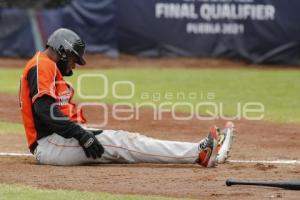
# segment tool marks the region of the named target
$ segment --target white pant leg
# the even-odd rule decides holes
[[[110,160],[113,162],[138,163],[187,163],[185,164],[195,163],[198,157],[199,150],[198,149],[199,143],[194,143],[171,141],[161,140],[150,138],[140,134],[136,133],[132,133],[124,131],[104,130],[103,133],[97,136],[98,139],[104,147],[106,152],[108,157],[104,157],[105,160]]]
[[[193,143],[172,141],[160,140],[151,138],[135,133],[130,133],[125,131],[105,130],[100,134],[96,136],[96,137],[104,147],[105,151],[101,158],[96,160],[86,157],[82,148],[79,144],[77,140],[73,138],[67,139],[55,134],[53,134],[45,138],[39,140],[35,155],[37,160],[42,164],[59,165],[77,165],[89,163],[183,163],[188,164],[195,163],[198,157],[198,149],[199,143]]]

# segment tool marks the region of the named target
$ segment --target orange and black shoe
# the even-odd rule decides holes
[[[218,150],[217,145],[218,147],[218,133],[219,129],[215,126],[211,128],[209,134],[205,139],[200,142],[199,147],[199,153],[198,164],[199,164],[205,167],[213,167],[217,165],[217,160]]]
[[[217,162],[219,163],[223,163],[229,158],[230,154],[231,147],[233,142],[233,139],[235,131],[235,127],[233,123],[234,122],[229,121],[225,124],[224,128],[218,137],[218,148],[217,146],[218,151]]]

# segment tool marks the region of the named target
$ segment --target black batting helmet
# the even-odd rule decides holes
[[[78,59],[77,64],[81,65],[85,65],[86,63],[84,59],[83,60],[83,56],[85,49],[85,44],[83,40],[74,32],[71,30],[64,28],[60,28],[53,32],[48,39],[48,41],[46,47],[51,47],[57,54],[60,60],[67,61],[72,52]]]

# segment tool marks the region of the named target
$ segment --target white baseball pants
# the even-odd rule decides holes
[[[55,133],[47,137],[38,140],[38,145],[34,154],[37,161],[42,164],[55,165],[76,165],[92,163],[156,163],[191,164],[197,162],[199,151],[199,143],[180,142],[176,141],[159,140],[144,136],[137,133],[132,133],[124,131],[104,130],[102,133],[96,136],[105,149],[104,153],[101,158],[95,159],[87,158],[82,148],[76,139],[72,138],[67,139]]]

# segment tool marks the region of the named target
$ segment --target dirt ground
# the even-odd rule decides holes
[[[231,178],[245,180],[300,180],[300,166],[296,165],[255,163],[251,164],[233,163],[226,163],[211,169],[206,169],[196,165],[172,165],[150,164],[116,164],[64,167],[39,165],[30,157],[10,157],[0,156],[0,183],[19,183],[44,188],[117,193],[167,196],[181,198],[186,197],[200,199],[299,199],[299,192],[272,188],[263,188],[240,186],[225,187],[225,180]],[[300,124],[279,124],[263,121],[252,121],[240,120],[234,122],[237,128],[237,132],[230,159],[237,160],[276,160],[281,159],[300,160]],[[194,119],[187,121],[179,121],[173,120],[170,113],[165,113],[161,121],[153,120],[153,110],[142,109],[139,120],[122,121],[114,120],[110,115],[106,129],[119,129],[142,133],[148,136],[163,139],[195,142],[206,136],[208,128],[214,124],[221,126],[226,122],[221,120],[211,121],[201,121]],[[0,121],[15,122],[21,122],[17,99],[15,95],[0,94]],[[1,135],[0,152],[11,152],[28,153],[25,136],[10,134]],[[202,66],[222,66],[221,64],[238,67],[239,63],[230,64],[230,61],[214,60],[199,61],[196,59],[190,63],[191,67]],[[97,123],[102,120],[101,111],[96,111],[92,108],[85,108],[85,113],[90,123]],[[156,62],[170,66],[179,66],[178,61],[169,60],[148,62],[138,58],[133,62],[136,67],[145,61],[147,67]],[[116,61],[107,62],[104,67],[129,67],[132,61]],[[24,60],[4,59],[1,65],[19,67],[24,65]],[[88,58],[98,66],[97,56],[92,56]],[[184,67],[189,67],[188,59],[182,62]],[[183,112],[177,114],[184,116]],[[129,60],[136,58],[124,58]]]

